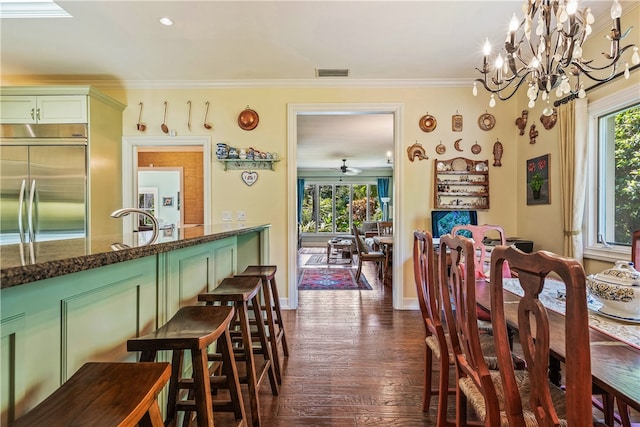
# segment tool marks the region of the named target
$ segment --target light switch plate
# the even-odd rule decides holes
[[[246,211],[237,211],[236,219],[239,221],[246,221]]]
[[[232,221],[232,212],[230,211],[223,211],[222,214],[222,220],[225,221]]]

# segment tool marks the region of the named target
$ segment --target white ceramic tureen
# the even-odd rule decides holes
[[[604,305],[598,310],[606,315],[608,315],[634,321],[640,321],[640,272],[635,270],[632,263],[625,261],[617,261],[614,267],[597,274],[587,276],[587,284],[590,294],[597,300]]]

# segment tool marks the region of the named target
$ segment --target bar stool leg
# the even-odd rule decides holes
[[[281,339],[284,357],[288,357],[289,353],[288,346],[283,321],[280,305],[279,299],[278,290],[274,274],[272,278],[268,280],[273,300],[273,306],[275,314],[275,321],[279,328],[279,332],[281,335]]]
[[[271,350],[271,359],[278,385],[282,384],[281,376],[280,361],[278,347],[278,336],[275,327],[275,318],[272,303],[272,298],[269,283],[264,280],[264,276],[261,279],[262,284],[261,288],[263,292],[264,306],[264,312],[266,313],[267,321],[266,319],[267,329],[269,333],[268,340]]]
[[[231,401],[234,402],[233,409],[236,420],[246,420],[246,416],[243,401],[236,364],[233,360],[233,353],[232,344],[229,331],[227,329],[224,334],[218,340],[218,344],[217,345],[222,356],[222,370],[228,381],[228,385]]]
[[[191,353],[195,395],[197,419],[199,427],[213,427],[213,416],[211,394],[211,390],[208,367],[208,357],[206,348],[199,350],[191,349]]]
[[[275,396],[279,394],[279,390],[275,365],[280,363],[275,359],[271,351],[271,348],[267,338],[259,299],[257,293],[252,300],[252,304],[255,318],[256,318],[257,333],[263,350],[263,356],[267,364],[267,371],[271,387],[272,393]],[[275,343],[275,335],[271,341]],[[267,310],[268,313],[271,310]]]
[[[241,301],[237,304],[241,334],[244,347],[244,352],[245,363],[247,367],[246,371],[247,381],[250,399],[251,418],[254,427],[261,427],[260,415],[257,384],[255,361],[252,349],[252,339],[250,331],[250,324],[248,316],[248,307],[246,301]],[[255,322],[259,324],[261,322]]]

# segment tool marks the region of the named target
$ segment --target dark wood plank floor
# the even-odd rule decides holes
[[[267,383],[261,388],[262,419],[265,426],[435,426],[435,416],[426,417],[421,410],[422,371],[424,352],[424,331],[417,311],[393,311],[392,306],[392,292],[390,287],[384,287],[377,278],[373,263],[365,263],[364,274],[374,290],[368,291],[299,291],[299,309],[284,311],[285,325],[290,348],[290,356],[284,363],[283,383],[278,397],[272,397]]]
[[[268,381],[262,384],[260,391],[260,409],[263,426],[278,427],[334,426],[339,427],[383,426],[392,427],[435,426],[436,398],[432,398],[431,411],[427,415],[421,411],[421,399],[424,358],[424,330],[417,311],[392,310],[392,288],[382,285],[372,263],[366,263],[363,272],[374,290],[366,291],[299,291],[299,309],[283,311],[290,353],[283,363],[283,378],[279,396],[272,396]],[[230,425],[226,416],[216,415],[216,426]],[[454,403],[450,398],[450,412],[453,419]],[[305,255],[301,255],[300,266],[305,266]]]

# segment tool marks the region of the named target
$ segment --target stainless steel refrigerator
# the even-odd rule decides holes
[[[1,125],[0,138],[0,244],[27,243],[82,237],[86,236],[87,221],[86,190],[86,180],[87,162],[86,158],[87,138],[86,125]]]

